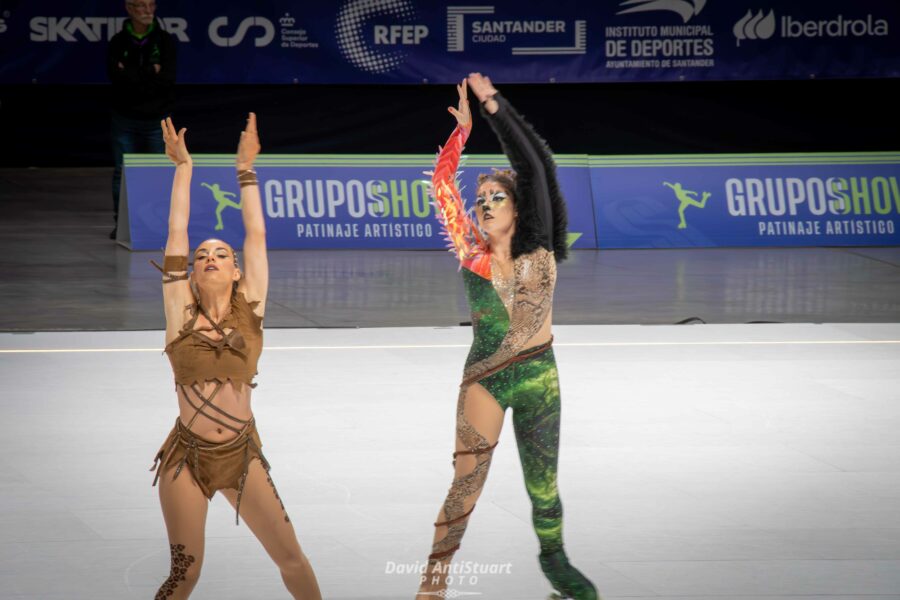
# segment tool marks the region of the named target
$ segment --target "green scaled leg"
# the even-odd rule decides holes
[[[511,397],[513,410],[513,422],[527,491],[531,500],[533,525],[541,547],[540,561],[543,572],[560,597],[578,600],[598,600],[599,596],[593,584],[569,562],[563,547],[562,532],[562,505],[558,494],[557,478],[560,420],[560,394],[558,376],[553,352],[550,350],[541,355],[513,366]]]

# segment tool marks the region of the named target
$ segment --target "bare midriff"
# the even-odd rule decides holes
[[[252,388],[246,384],[233,384],[230,380],[220,384],[217,380],[191,385],[176,385],[181,422],[197,435],[205,440],[216,443],[228,441],[237,437],[242,429],[252,418],[251,401]],[[203,399],[197,396],[198,389],[204,399],[214,395],[209,403],[204,403]],[[198,412],[199,407],[203,408]]]

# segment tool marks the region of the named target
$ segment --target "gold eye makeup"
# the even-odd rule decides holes
[[[489,209],[494,207],[501,206],[508,197],[506,193],[501,191],[478,195],[476,198],[476,207],[483,209]]]

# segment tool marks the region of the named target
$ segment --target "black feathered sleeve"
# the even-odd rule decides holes
[[[492,96],[499,106],[498,111],[492,115],[481,105],[481,112],[496,134],[503,150],[517,176],[518,199],[532,202],[539,221],[539,228],[547,249],[555,253],[557,260],[563,260],[567,254],[566,239],[567,218],[565,204],[559,189],[555,163],[548,145],[499,92]]]

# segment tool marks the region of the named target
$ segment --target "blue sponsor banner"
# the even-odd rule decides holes
[[[677,248],[743,246],[853,246],[900,245],[900,153],[614,156],[556,155],[558,177],[568,205],[570,238],[574,248]],[[432,168],[432,155],[263,155],[256,161],[270,249],[437,249],[445,246],[423,172]],[[120,241],[136,250],[160,249],[165,243],[173,168],[163,155],[125,155],[125,209],[120,212]],[[231,155],[196,155],[192,180],[190,244],[217,236],[240,248],[243,238],[238,189]],[[460,172],[463,197],[472,203],[478,173],[508,166],[503,155],[467,155]]]
[[[270,249],[354,248],[425,249],[445,247],[442,230],[429,194],[429,178],[423,172],[432,168],[434,155],[381,156],[375,155],[260,155],[256,163]],[[165,246],[173,168],[163,155],[125,155],[124,180],[124,210],[120,211],[119,241],[136,250],[160,249]],[[241,193],[235,175],[233,155],[195,155],[191,188],[190,245],[212,237],[221,238],[240,249],[243,241],[243,228],[239,206]],[[591,188],[587,155],[557,155],[557,175],[568,204],[570,239],[575,238],[573,248],[596,248]],[[460,177],[463,198],[472,206],[477,174],[509,166],[503,155],[465,155]]]
[[[821,153],[811,154],[715,155],[590,157],[590,168],[599,248],[673,248],[729,246],[863,246],[900,244],[900,153],[861,153],[843,154]]]
[[[900,3],[895,0],[791,0],[611,0],[600,2],[509,0],[466,2],[411,0],[338,0],[300,3],[294,0],[222,1],[210,3],[182,0],[160,1],[157,16],[178,42],[178,82],[198,83],[452,83],[473,69],[489,73],[496,82],[566,82],[770,79],[825,77],[897,77],[900,71]],[[0,83],[105,83],[105,53],[108,40],[122,27],[125,2],[48,0],[37,2],[0,0]]]

